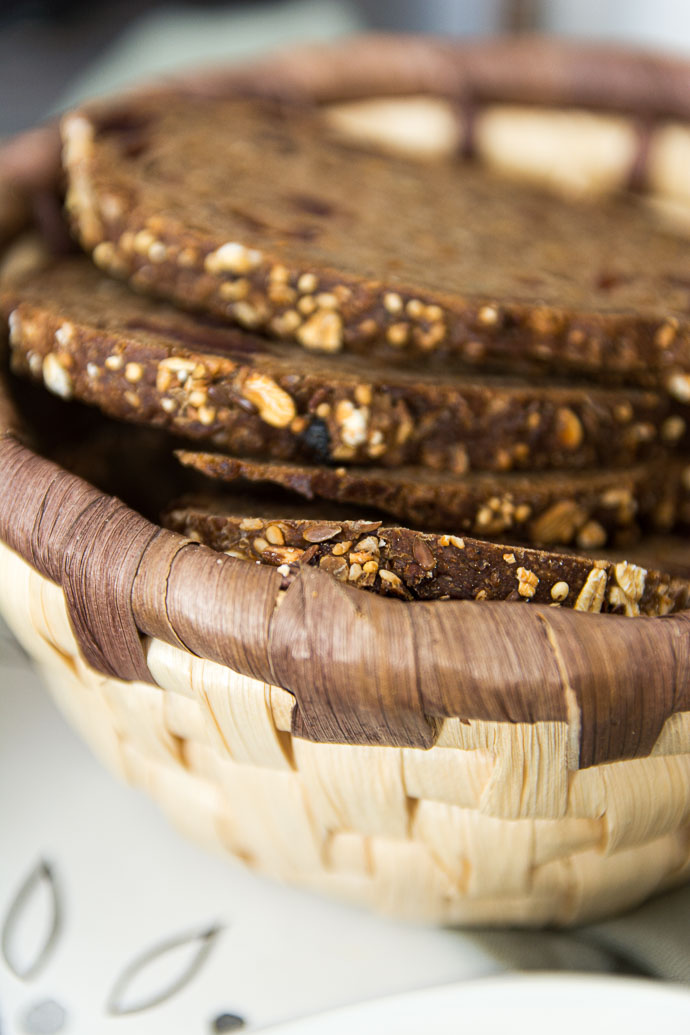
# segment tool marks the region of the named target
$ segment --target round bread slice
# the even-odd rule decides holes
[[[503,370],[534,366],[664,386],[684,402],[690,398],[690,279],[686,241],[661,230],[654,218],[632,197],[598,203],[568,202],[527,185],[509,181],[469,163],[448,161],[420,163],[370,151],[338,137],[320,111],[266,100],[167,98],[92,107],[66,116],[63,127],[68,209],[82,242],[106,270],[130,278],[138,288],[319,352],[456,357],[484,365],[498,362]]]
[[[74,257],[0,288],[0,305],[11,322],[12,369],[43,381],[51,391],[92,404],[111,416],[162,427],[235,454],[270,456],[277,459],[398,466],[412,464],[463,474],[470,470],[493,470],[626,466],[664,451],[686,439],[686,418],[665,394],[632,388],[606,389],[584,384],[526,383],[504,377],[452,374],[443,368],[418,372],[346,355],[325,358],[305,355],[303,350],[180,312],[161,302],[139,296],[123,284],[105,277],[84,257]]]
[[[607,551],[607,556],[616,563],[631,556],[635,563],[643,567],[666,571],[675,576],[690,578],[690,539],[686,536],[669,534],[647,536],[634,545],[634,552]]]
[[[248,515],[252,500],[230,498],[219,500],[191,499],[174,504],[163,516],[163,525],[231,556],[277,566],[289,584],[301,563],[316,566],[342,581],[361,588],[407,600],[426,599],[520,600],[562,605],[577,610],[658,616],[686,608],[690,599],[690,579],[654,571],[625,560],[615,562],[503,544],[463,536],[424,533],[378,521],[318,519],[319,505],[313,505],[311,516],[290,517],[278,507],[256,503],[256,515]]]
[[[539,545],[576,543],[582,549],[596,549],[622,535],[635,539],[641,527],[668,529],[677,521],[688,521],[688,470],[682,461],[643,464],[621,471],[603,469],[586,471],[495,474],[477,473],[460,477],[413,467],[394,469],[320,466],[257,461],[214,453],[179,450],[175,453],[181,463],[217,480],[233,483],[239,479],[276,484],[308,499],[321,499],[376,508],[416,527],[493,537],[509,532],[514,538]]]

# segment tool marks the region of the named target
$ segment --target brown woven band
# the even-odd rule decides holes
[[[203,72],[182,73],[139,86],[135,90],[94,105],[94,110],[116,107],[135,95],[186,92],[208,97],[244,93],[288,97],[321,103],[375,96],[434,94],[455,100],[465,125],[464,151],[472,150],[472,125],[481,106],[494,102],[517,103],[555,107],[577,107],[629,114],[642,125],[640,152],[632,177],[639,185],[651,125],[662,120],[690,121],[690,62],[611,46],[527,36],[488,39],[484,41],[452,41],[423,37],[374,34],[331,43],[305,46],[236,65]],[[45,192],[58,186],[60,179],[60,140],[56,121],[5,142],[0,153],[0,244],[34,212]]]
[[[298,704],[293,721],[295,734],[322,741],[429,747],[434,741],[434,719],[450,716],[509,722],[573,721],[581,728],[580,766],[649,754],[668,716],[690,708],[690,614],[655,619],[583,614],[521,603],[427,602],[404,603],[346,587],[319,571],[307,567],[282,596],[278,571],[224,556],[164,531],[7,436],[0,441],[3,490],[0,499],[0,538],[64,589],[72,622],[85,658],[99,671],[127,679],[150,679],[139,636],[140,631],[292,692]]]
[[[460,151],[466,159],[475,152],[475,125],[482,107],[492,103],[511,103],[555,107],[573,107],[628,114],[638,127],[638,147],[628,177],[632,190],[645,190],[650,144],[656,124],[665,119],[690,120],[690,65],[685,61],[620,48],[529,36],[499,38],[467,42],[415,36],[369,35],[326,45],[313,45],[280,53],[243,65],[175,77],[145,87],[145,93],[191,93],[209,97],[239,94],[266,95],[311,103],[323,103],[370,97],[431,94],[453,101],[460,125]],[[105,113],[106,118],[127,102],[125,97],[89,105],[93,118]]]
[[[73,626],[86,661],[99,671],[125,679],[150,679],[140,634],[153,636],[250,676],[284,687],[296,697],[293,732],[320,741],[430,747],[439,719],[449,716],[509,722],[564,721],[580,733],[579,766],[649,754],[667,718],[690,707],[688,613],[657,619],[582,614],[524,603],[426,602],[404,603],[345,586],[308,567],[283,594],[278,571],[220,555],[155,526],[120,503],[33,453],[20,442],[21,424],[0,381],[0,538],[64,590]],[[492,100],[590,107],[631,112],[646,123],[663,117],[690,118],[690,65],[607,49],[526,39],[468,45],[410,38],[370,37],[325,48],[307,48],[228,71],[178,78],[155,88],[211,94],[246,90],[323,100],[379,94],[435,93],[456,98],[465,112]],[[0,158],[0,240],[14,233],[36,198],[59,179],[55,127],[49,127],[5,148]],[[635,184],[644,179],[644,168],[635,166]],[[16,204],[1,206],[11,192]]]
[[[648,118],[690,119],[690,66],[683,60],[656,56],[619,47],[527,36],[461,41],[416,36],[370,35],[334,43],[304,47],[231,68],[176,77],[160,87],[176,87],[204,95],[221,95],[239,90],[300,96],[322,102],[358,97],[428,93],[442,95],[478,105],[495,102],[577,107],[629,113]]]

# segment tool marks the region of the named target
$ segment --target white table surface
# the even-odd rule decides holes
[[[100,766],[66,723],[6,630],[0,634],[0,929],[19,887],[42,859],[54,872],[64,915],[55,947],[39,974],[31,981],[19,981],[0,957],[0,1032],[27,1032],[27,1016],[36,1004],[53,999],[66,1013],[62,1030],[69,1035],[96,1035],[100,1033],[188,1035],[211,1032],[213,1019],[225,1011],[245,1017],[249,1029],[388,994],[500,972],[500,968],[463,933],[401,925],[264,880],[181,839],[143,794],[121,784]],[[108,1016],[104,1010],[115,982],[132,961],[148,950],[182,934],[204,931],[214,924],[222,927],[198,973],[165,1003],[124,1016]],[[141,970],[124,994],[127,1004],[152,998],[185,969],[193,954],[189,946],[167,953]],[[40,881],[12,928],[13,952],[27,956],[41,939],[49,899]]]

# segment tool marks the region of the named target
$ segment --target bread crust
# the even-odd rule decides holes
[[[397,467],[412,464],[462,475],[469,471],[624,466],[667,452],[687,439],[685,415],[663,394],[635,389],[607,389],[585,384],[533,383],[495,376],[411,370],[350,357],[310,357],[292,347],[184,314],[160,302],[144,298],[99,273],[86,258],[71,258],[0,289],[0,307],[10,319],[13,370],[44,382],[50,390],[95,405],[110,416],[155,425],[234,453],[288,460]]]
[[[267,508],[256,500],[256,515],[247,516],[252,504],[243,497],[237,516],[233,510],[233,498],[214,503],[202,500],[181,501],[164,513],[164,526],[234,557],[279,567],[287,589],[302,564],[318,567],[339,580],[363,589],[408,600],[421,599],[510,600],[550,604],[586,611],[655,616],[685,609],[690,598],[690,580],[651,570],[626,560],[616,562],[456,536],[444,534],[422,533],[380,521],[319,519],[319,504],[312,506],[313,517],[284,517],[278,504]]]
[[[687,477],[684,461],[642,464],[620,472],[604,469],[590,471],[492,474],[476,473],[463,478],[413,467],[394,469],[350,467],[328,468],[324,466],[251,460],[215,453],[176,450],[179,462],[219,481],[232,483],[242,479],[281,486],[307,499],[322,499],[374,508],[421,529],[447,529],[458,535],[468,534],[493,538],[506,535],[539,545],[576,543],[580,549],[596,549],[623,536],[629,541],[637,537],[641,527],[668,529],[676,522],[688,522]]]

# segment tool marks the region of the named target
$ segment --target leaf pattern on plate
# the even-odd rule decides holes
[[[59,893],[53,869],[47,861],[41,859],[24,880],[11,901],[3,923],[0,944],[3,959],[12,973],[22,980],[31,980],[43,969],[53,951],[61,930],[62,922],[62,912]],[[21,942],[25,942],[29,911],[42,891],[47,893],[39,900],[46,903],[43,930],[35,945],[31,946],[26,960],[21,960]]]
[[[56,1035],[64,1030],[67,1019],[67,1012],[61,1004],[52,999],[44,999],[32,1004],[25,1012],[21,1024],[21,1030],[28,1035]]]
[[[237,1014],[223,1013],[214,1018],[211,1025],[211,1029],[214,1035],[225,1035],[225,1033],[234,1032],[243,1029],[246,1025],[245,1019]]]
[[[175,936],[147,950],[128,964],[115,982],[106,1004],[106,1012],[115,1017],[146,1010],[165,1002],[184,988],[201,969],[209,955],[221,930],[221,926],[213,926],[198,932]],[[137,998],[131,997],[131,990],[134,983],[146,985],[146,969],[168,955],[170,959],[170,976],[161,987],[154,987]],[[186,957],[181,969],[179,969],[176,950],[186,950]]]

